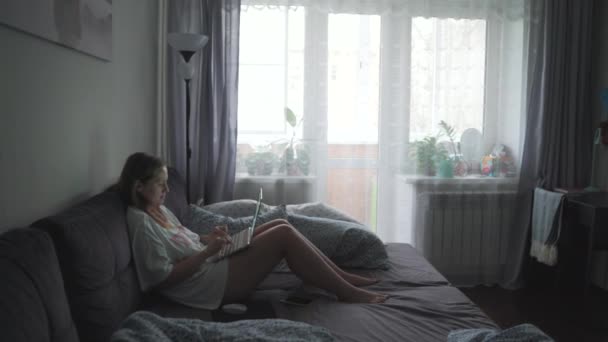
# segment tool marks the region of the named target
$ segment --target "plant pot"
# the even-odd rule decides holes
[[[269,152],[256,152],[251,154],[250,154],[246,160],[246,164],[247,170],[249,175],[271,175],[273,171],[274,165],[276,161],[276,157],[273,153]]]
[[[297,176],[308,175],[309,171],[309,167],[310,161],[309,154],[308,150],[305,145],[288,145],[285,149],[281,158],[281,166],[279,170],[281,172],[285,172],[286,175],[291,176]]]
[[[443,160],[438,163],[438,168],[437,166],[438,172],[438,176],[441,178],[453,178],[454,176],[454,169],[453,164],[451,160]]]

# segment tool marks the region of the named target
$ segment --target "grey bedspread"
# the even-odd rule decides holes
[[[312,326],[308,324],[280,319],[252,320],[245,320],[228,323],[219,323],[188,319],[164,318],[150,312],[140,311],[129,316],[123,323],[120,329],[113,334],[110,342],[146,342],[153,341],[157,342],[218,341],[236,342],[245,341],[309,341],[328,342],[334,340],[331,334],[324,328]]]
[[[442,276],[411,246],[406,244],[387,244],[390,266],[388,270],[353,270],[354,273],[373,276],[381,279],[379,283],[365,288],[370,290],[389,294],[390,298],[383,304],[353,304],[337,302],[334,296],[321,292],[314,293],[315,301],[303,307],[282,304],[280,299],[285,297],[289,291],[300,284],[295,276],[288,274],[273,274],[264,281],[259,295],[265,295],[272,303],[277,317],[309,323],[327,328],[338,341],[394,341],[407,342],[446,341],[449,333],[454,330],[483,328],[499,329],[487,316],[458,289],[454,287]],[[282,291],[270,290],[277,287],[287,289]]]
[[[501,330],[487,329],[468,329],[451,332],[448,337],[448,342],[554,342],[554,340],[548,336],[538,328],[531,324],[522,324],[500,331]]]

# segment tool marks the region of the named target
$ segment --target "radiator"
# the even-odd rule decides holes
[[[508,239],[508,232],[515,213],[516,192],[512,191],[502,192],[422,192],[417,197],[417,224],[416,245],[421,248],[426,258],[454,285],[492,284],[500,280],[507,255]]]

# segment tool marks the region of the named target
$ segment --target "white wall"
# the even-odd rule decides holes
[[[108,62],[7,27],[0,25],[0,131],[0,232],[19,226],[27,225],[40,218],[65,208],[98,192],[116,180],[126,157],[137,150],[154,153],[156,140],[156,88],[157,2],[146,0],[114,0],[113,5],[113,60]]]
[[[602,0],[597,0],[593,3],[595,7],[594,28],[595,55],[594,53],[592,76],[593,78],[592,95],[591,97],[592,103],[591,107],[595,117],[599,119],[602,112],[604,112],[604,116],[608,115],[602,107],[599,95],[603,88],[608,88],[608,21],[604,20],[608,17],[608,1]],[[597,152],[598,162],[598,166],[596,170],[596,180],[601,188],[608,191],[608,145],[600,145]]]

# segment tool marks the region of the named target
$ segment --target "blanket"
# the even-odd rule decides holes
[[[499,331],[492,329],[467,329],[452,331],[448,336],[447,341],[450,342],[553,342],[554,340],[545,334],[535,326],[531,324],[521,324],[501,331]]]
[[[123,322],[121,326],[111,337],[111,342],[145,342],[152,341],[159,342],[222,341],[234,342],[247,341],[317,341],[321,342],[334,341],[334,339],[327,329],[303,323],[281,319],[245,320],[228,323],[209,322],[193,319],[164,318],[150,312],[140,311],[132,314]]]

